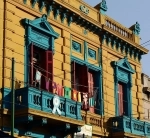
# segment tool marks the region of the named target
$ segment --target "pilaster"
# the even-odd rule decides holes
[[[70,74],[71,70],[71,59],[70,61],[71,49],[72,43],[71,36],[70,32],[66,31],[67,30],[62,30],[63,45],[62,47],[63,51],[62,52],[64,61],[63,66],[64,67],[63,69],[65,76],[64,80],[63,81],[63,85],[68,86],[66,87],[71,87],[71,72]]]

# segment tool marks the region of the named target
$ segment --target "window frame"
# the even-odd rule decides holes
[[[28,70],[29,61],[30,47],[33,42],[34,44],[34,45],[41,48],[45,50],[49,50],[53,51],[53,55],[55,53],[54,40],[58,38],[59,36],[59,34],[53,30],[53,29],[50,24],[47,20],[47,15],[43,14],[42,17],[34,19],[35,20],[26,19],[26,18],[22,20],[23,25],[25,30],[25,41],[24,56],[25,54],[24,63],[25,64],[24,71],[24,77],[25,87],[28,86],[29,80],[29,75],[28,77],[29,69]]]
[[[132,89],[132,74],[136,73],[135,72],[132,68],[129,62],[128,61],[127,57],[124,57],[124,58],[117,61],[115,61],[111,62],[111,64],[114,70],[114,91],[115,107],[115,115],[118,116],[119,116],[118,99],[118,82],[120,82],[126,84],[126,91],[124,91],[127,95],[127,104],[128,102],[127,108],[128,106],[127,110],[127,114],[125,116],[133,117],[132,116],[132,99],[131,95]]]
[[[91,70],[98,73],[99,75],[99,88],[98,99],[99,97],[98,101],[100,104],[95,107],[98,109],[99,109],[96,113],[96,114],[103,115],[104,114],[103,103],[102,87],[103,87],[102,84],[102,72],[101,67],[96,66],[89,63],[76,57],[72,56],[71,57],[71,62],[74,62],[82,66],[86,66],[88,70],[90,69]]]

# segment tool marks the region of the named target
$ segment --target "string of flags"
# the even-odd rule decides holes
[[[83,110],[89,110],[90,108],[91,112],[94,112],[94,107],[97,103],[98,95],[98,88],[96,87],[92,87],[91,92],[92,90],[92,94],[87,93],[89,92],[78,91],[74,89],[64,86],[64,87],[60,85],[60,84],[53,81],[49,78],[48,78],[45,76],[36,68],[35,79],[33,82],[35,87],[41,88],[41,77],[43,76],[45,79],[45,87],[48,92],[50,88],[51,85],[52,89],[52,92],[57,95],[60,96],[70,99],[74,100],[75,101],[82,102],[82,106]]]

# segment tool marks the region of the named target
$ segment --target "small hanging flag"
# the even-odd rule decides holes
[[[73,89],[72,92],[72,99],[75,101],[77,101],[78,96],[77,98],[78,95],[78,92],[77,91]]]
[[[65,86],[64,89],[65,92],[64,97],[67,98],[71,99],[71,88]]]

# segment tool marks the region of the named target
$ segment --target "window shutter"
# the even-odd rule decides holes
[[[88,89],[89,97],[92,97],[93,96],[93,92],[94,82],[94,77],[93,79],[94,74],[90,72],[88,72]]]
[[[123,99],[123,85],[119,84],[118,85],[118,97],[119,111],[119,115],[123,115],[124,110],[123,109],[123,102],[124,104]]]
[[[46,72],[45,76],[50,79],[49,84],[49,91],[52,92],[53,92],[52,86],[53,78],[53,55],[52,51],[46,51],[45,54],[46,58],[45,62],[46,60],[45,67]]]
[[[71,79],[72,83],[71,81],[72,87],[72,88],[76,90],[76,87],[75,82],[76,84],[75,78],[75,74],[76,76],[75,71],[75,62],[73,62],[75,61],[71,62]]]
[[[88,68],[85,66],[81,66],[80,79],[81,83],[79,83],[83,86],[80,86],[81,93],[82,92],[88,93]]]
[[[33,86],[33,78],[34,80],[33,75],[33,44],[32,42],[30,49],[30,78],[29,76],[30,80],[29,81],[31,86]]]

